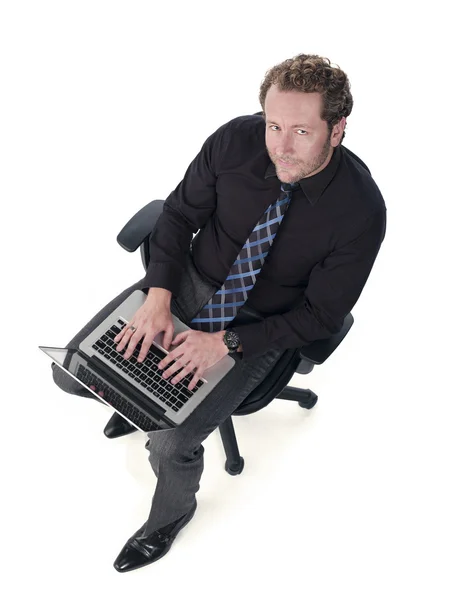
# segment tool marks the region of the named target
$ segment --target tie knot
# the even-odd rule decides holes
[[[299,187],[301,183],[297,182],[292,182],[294,183],[282,183],[281,186],[281,190],[286,193],[293,191]]]

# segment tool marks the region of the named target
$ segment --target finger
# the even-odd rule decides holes
[[[123,336],[125,331],[125,326],[115,337],[113,341],[117,343],[121,340]]]
[[[117,343],[118,342],[122,339],[125,333],[131,329],[132,323],[129,322],[123,326],[121,330],[115,337],[113,341]]]
[[[183,368],[188,361],[180,359],[175,358],[173,364],[163,372],[162,376],[166,379],[170,378],[170,376],[178,371]]]
[[[185,331],[178,334],[175,337],[172,341],[172,343],[173,345],[178,344],[185,340],[187,336],[190,332],[189,331]]]
[[[131,336],[128,343],[128,346],[123,356],[124,356],[125,359],[129,359],[132,355],[137,345],[143,336],[144,335],[137,330],[131,335]]]
[[[171,381],[172,385],[177,383],[196,368],[195,367],[192,363],[192,362],[185,366],[183,370],[174,377]]]
[[[168,327],[165,332],[163,339],[163,346],[165,350],[169,350],[172,344],[173,331],[173,327]]]
[[[194,374],[190,383],[187,388],[191,391],[193,390],[199,380],[202,376],[202,372],[198,370],[194,373]]]
[[[184,350],[180,349],[181,348],[176,348],[168,353],[157,365],[159,369],[165,369],[167,365],[168,365],[173,362],[171,361],[177,360],[184,354]]]
[[[136,330],[133,332],[131,329],[131,325],[124,328],[121,333],[123,333],[123,337],[118,345],[116,349],[119,353],[125,347],[130,339],[135,332],[136,334]]]
[[[137,359],[138,362],[142,362],[145,358],[146,357],[149,350],[152,342],[153,342],[153,334],[151,333],[147,333],[144,337],[139,354],[138,358]]]

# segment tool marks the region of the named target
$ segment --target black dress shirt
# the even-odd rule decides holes
[[[384,200],[366,165],[352,152],[342,145],[335,148],[329,164],[317,174],[300,180],[300,187],[295,191],[262,269],[249,293],[247,303],[263,315],[264,319],[258,322],[234,327],[241,340],[244,358],[260,355],[273,346],[279,349],[298,348],[319,339],[327,338],[341,329],[345,317],[353,308],[365,285],[385,235],[386,225],[386,208]],[[168,197],[150,239],[150,261],[144,281],[146,287],[162,287],[177,295],[186,255],[191,250],[194,263],[200,274],[219,289],[222,285],[239,253],[262,214],[279,197],[281,184],[265,147],[265,121],[261,113],[236,118],[223,125],[207,138],[198,154],[189,166],[182,181]]]

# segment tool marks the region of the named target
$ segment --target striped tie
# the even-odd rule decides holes
[[[296,182],[292,184],[282,183],[281,188],[281,194],[278,200],[267,208],[243,247],[234,263],[228,276],[221,288],[217,291],[189,325],[193,329],[209,332],[219,331],[225,329],[229,322],[233,320],[239,309],[246,301],[249,293],[255,283],[257,276],[261,269],[275,237],[279,226],[289,205],[292,193],[300,184]]]

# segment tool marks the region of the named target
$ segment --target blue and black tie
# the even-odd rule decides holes
[[[221,288],[217,291],[189,325],[193,329],[200,330],[211,333],[225,329],[229,322],[233,320],[241,306],[246,302],[249,292],[253,287],[268,254],[278,229],[290,202],[293,190],[300,186],[299,181],[291,184],[285,183],[281,184],[281,194],[277,201],[269,206],[256,225],[235,261],[227,278]]]

